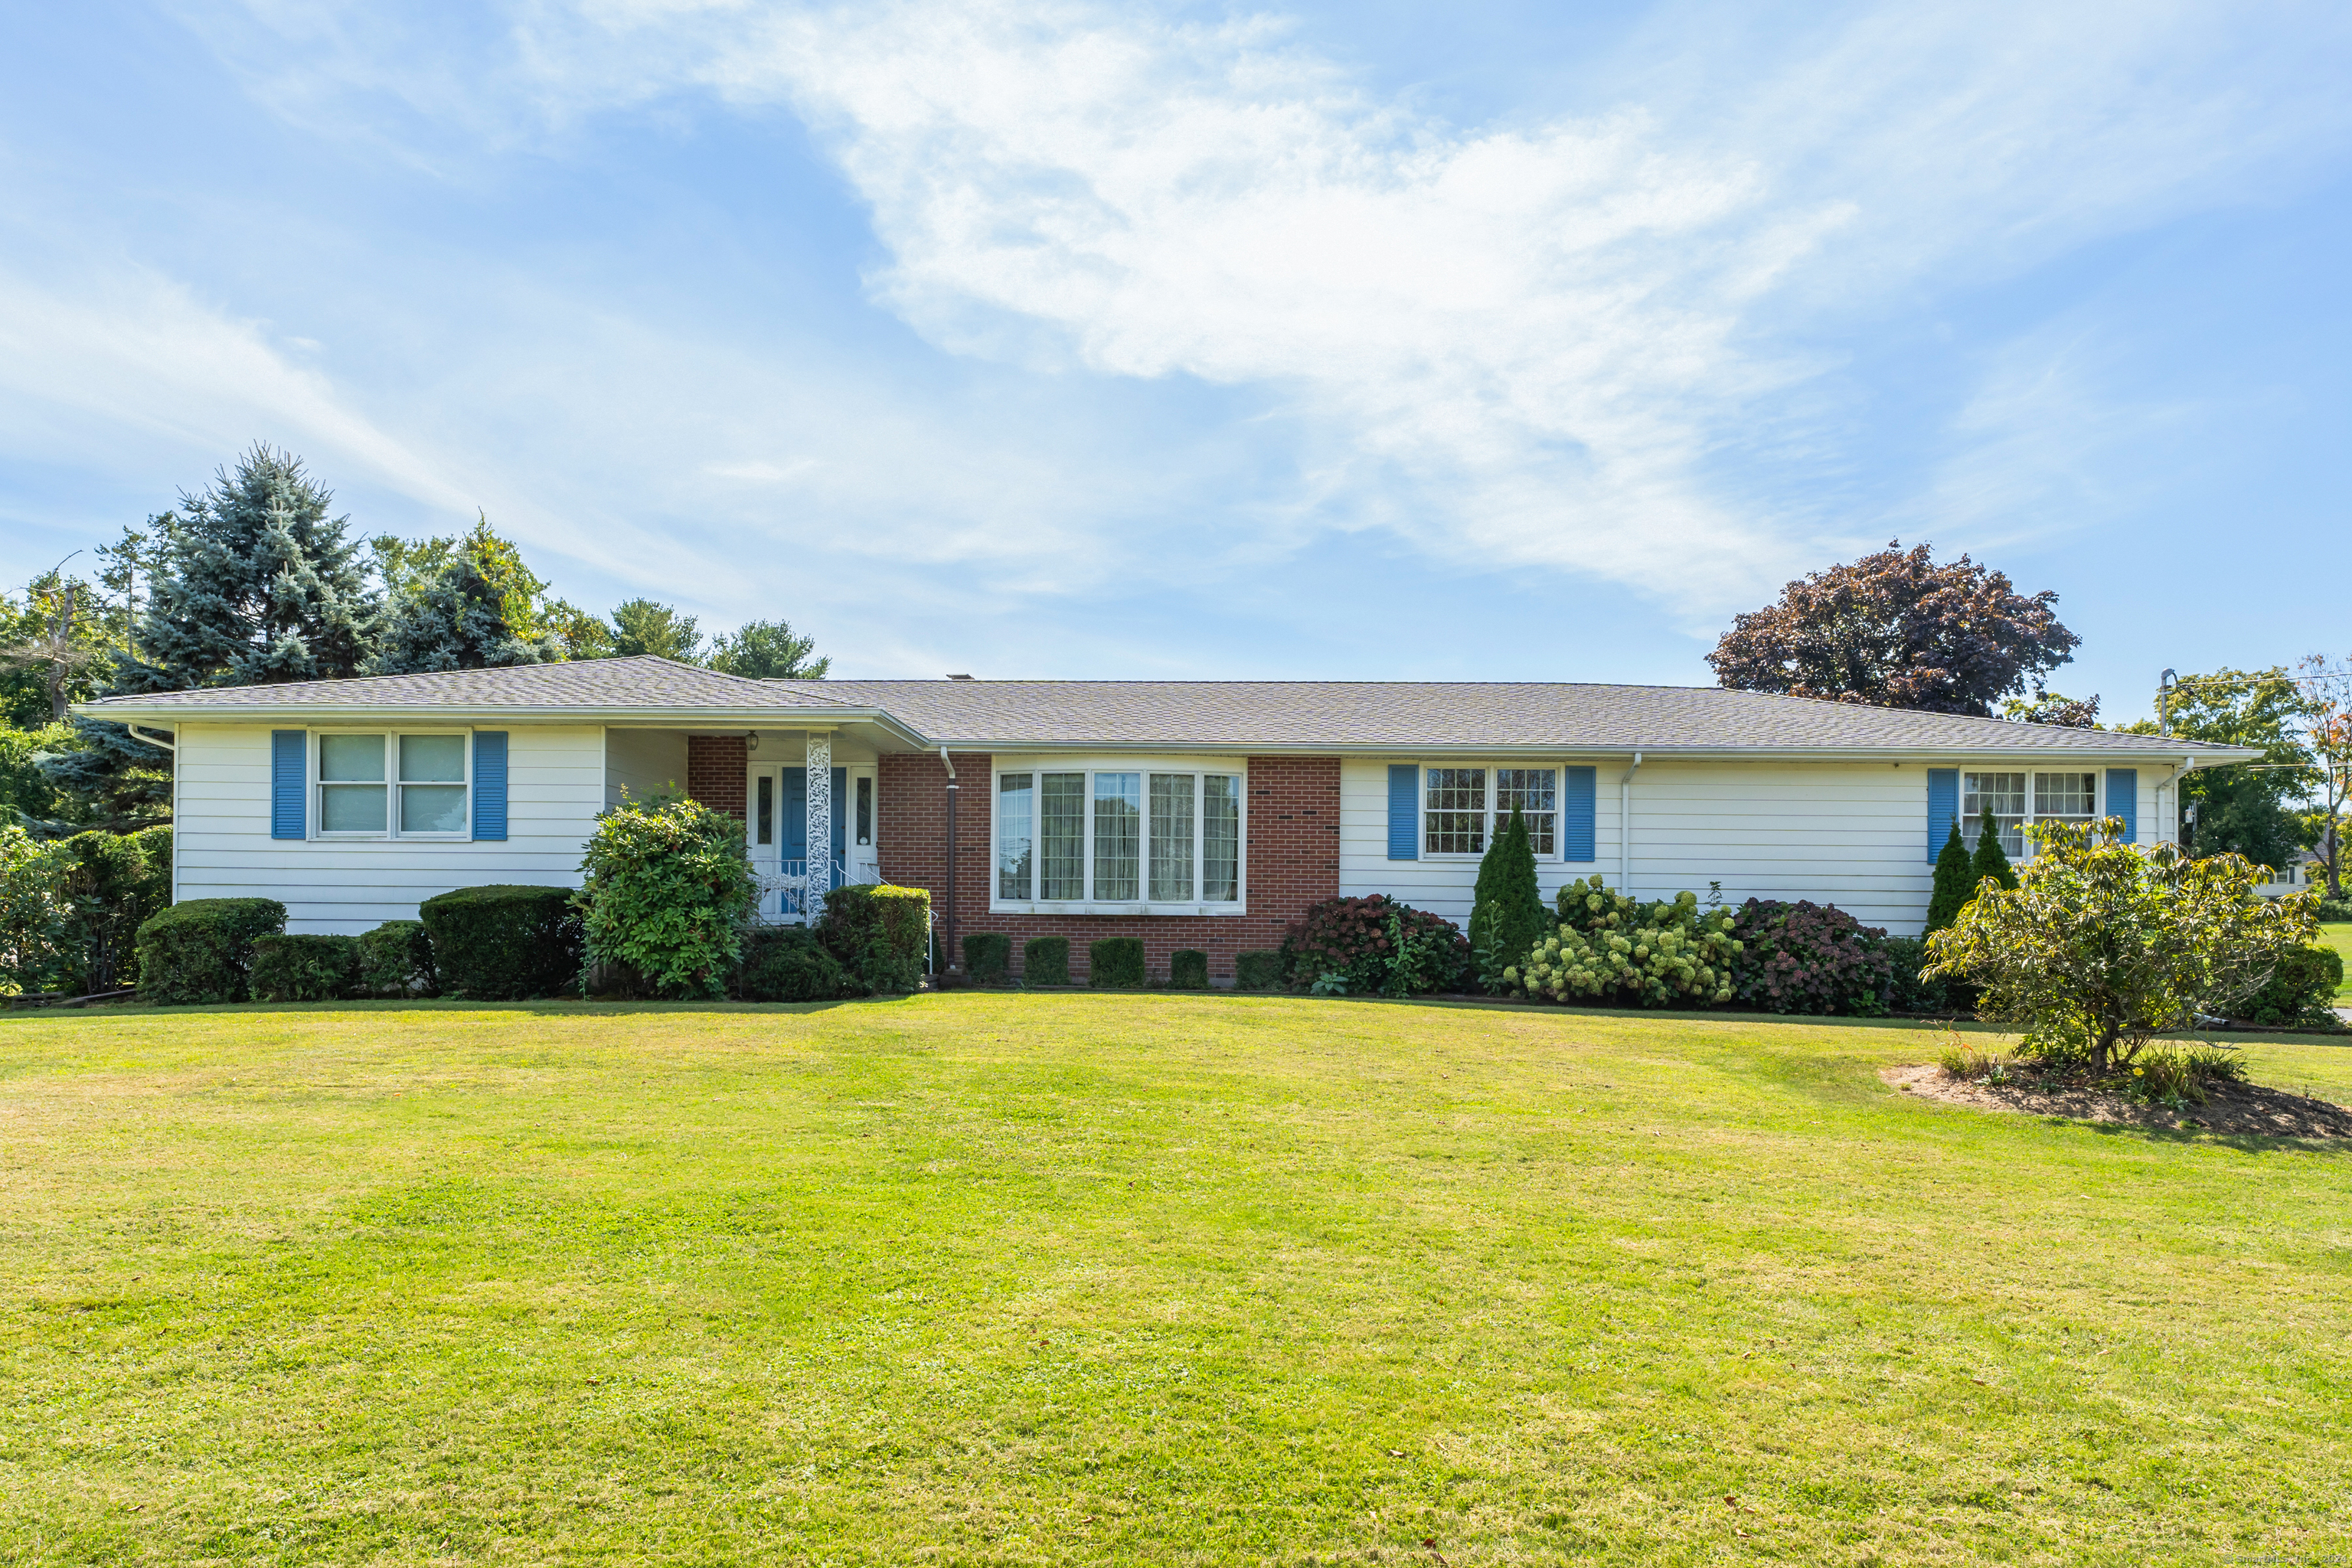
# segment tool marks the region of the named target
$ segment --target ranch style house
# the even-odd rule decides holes
[[[1078,680],[755,680],[643,658],[172,692],[88,701],[76,711],[121,723],[173,757],[174,900],[265,895],[287,905],[290,931],[361,932],[450,888],[497,882],[578,886],[583,849],[601,813],[624,800],[681,792],[741,820],[768,921],[800,921],[833,885],[882,880],[928,889],[950,956],[958,931],[1069,936],[1140,935],[1155,974],[1176,949],[1206,950],[1213,979],[1230,981],[1237,952],[1277,946],[1286,924],[1318,900],[1381,892],[1465,924],[1480,855],[1516,807],[1528,824],[1545,894],[1593,873],[1642,898],[1693,891],[1828,902],[1901,934],[1923,927],[1936,857],[1957,818],[1970,842],[1989,809],[2012,858],[2036,819],[2118,816],[2136,843],[2169,836],[2181,774],[2257,753],[2186,741],[1698,688],[1559,683]]]

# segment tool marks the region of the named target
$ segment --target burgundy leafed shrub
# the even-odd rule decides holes
[[[1881,947],[1885,931],[1864,926],[1851,915],[1834,906],[1750,899],[1738,913],[1733,934],[1742,946],[1732,965],[1735,1005],[1767,1012],[1798,1014],[1876,1014],[1885,1012],[1893,967]]]
[[[1425,988],[1443,990],[1461,984],[1471,959],[1468,941],[1451,921],[1380,894],[1327,900],[1312,906],[1286,928],[1281,949],[1285,982],[1293,988],[1307,988],[1326,973],[1345,973],[1350,994],[1374,994],[1388,984],[1395,963],[1390,928],[1393,918],[1408,942],[1419,949],[1437,948],[1437,963],[1417,966],[1438,972],[1425,981]]]

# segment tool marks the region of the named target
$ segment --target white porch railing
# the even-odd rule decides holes
[[[760,924],[810,924],[823,910],[823,890],[811,891],[808,861],[799,858],[754,867],[755,881],[760,889],[760,900],[754,919]],[[869,869],[861,866],[855,873],[846,862],[835,858],[827,888],[877,881],[878,878]]]

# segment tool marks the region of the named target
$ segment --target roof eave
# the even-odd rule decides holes
[[[788,730],[870,722],[916,750],[933,751],[937,744],[885,710],[868,707],[725,709],[721,708],[532,704],[525,706],[369,703],[365,704],[233,705],[138,704],[114,700],[70,705],[70,712],[98,720],[154,726],[191,722],[361,722],[409,720],[475,724],[488,720],[509,724],[593,723],[656,727]]]

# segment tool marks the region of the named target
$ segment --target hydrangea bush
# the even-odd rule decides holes
[[[1458,928],[1440,915],[1413,909],[1382,894],[1327,900],[1309,907],[1286,931],[1281,950],[1287,984],[1295,988],[1310,987],[1328,974],[1342,974],[1348,994],[1406,994],[1449,989],[1460,984],[1470,964],[1470,945]]]
[[[1749,899],[1738,913],[1732,931],[1742,950],[1733,969],[1733,988],[1739,1003],[1762,1012],[1809,1015],[1850,1014],[1874,1015],[1888,1012],[1894,964],[1883,945],[1887,937],[1883,929],[1864,927],[1852,915],[1832,905]]]
[[[1683,891],[1673,900],[1644,903],[1607,889],[1599,875],[1564,887],[1556,900],[1559,923],[1519,963],[1504,971],[1505,984],[1537,1001],[1648,1006],[1708,1005],[1731,999],[1731,973],[1741,945],[1732,933],[1734,918],[1726,911],[1700,909],[1695,892]]]

